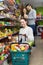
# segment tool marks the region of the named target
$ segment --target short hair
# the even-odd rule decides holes
[[[27,6],[31,6],[32,8],[32,5],[28,3],[26,6],[27,8]]]

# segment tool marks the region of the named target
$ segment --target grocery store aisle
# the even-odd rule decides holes
[[[42,39],[39,37],[35,37],[36,47],[32,49],[32,52],[30,57],[30,61],[29,65],[43,65],[43,39]]]

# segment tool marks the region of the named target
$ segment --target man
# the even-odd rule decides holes
[[[21,26],[24,28],[20,28],[19,35],[20,33],[19,40],[20,42],[21,38],[23,43],[26,41],[29,43],[30,46],[34,41],[33,31],[31,27],[27,26],[27,20],[23,18],[20,20]],[[25,37],[24,38],[24,36],[25,36]],[[26,39],[25,38],[26,36]],[[31,43],[30,44],[30,42],[31,42]]]
[[[28,19],[28,24],[31,28],[32,27],[34,35],[35,35],[35,24],[36,16],[36,12],[29,3],[28,5],[27,3],[26,8],[28,12],[28,14],[24,14],[24,18]]]

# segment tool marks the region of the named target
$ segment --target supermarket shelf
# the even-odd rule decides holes
[[[9,37],[5,36],[7,37],[0,38],[0,42],[6,41],[5,40]]]
[[[17,21],[15,19],[6,17],[0,17],[0,20],[4,21],[2,20],[6,21],[7,20],[8,22],[8,20],[15,21]]]
[[[5,16],[0,15],[0,19],[1,19],[5,18]]]
[[[1,15],[0,13],[0,20],[6,20],[4,21],[8,20],[7,21],[9,20],[14,21],[18,21],[18,19],[13,19],[15,18],[8,16],[10,17],[8,17],[4,15]],[[10,15],[10,14],[9,13],[9,15]]]
[[[18,27],[16,25],[12,26],[0,26],[0,30],[6,28],[11,28],[9,29],[16,28]]]
[[[8,42],[8,36],[5,37],[1,38],[0,37],[0,42],[6,41],[6,38]],[[18,34],[18,32],[16,32],[11,35],[14,36]]]
[[[5,26],[0,26],[1,27],[16,27],[13,25],[3,25]]]
[[[0,7],[0,11],[3,11],[5,8],[1,6]]]
[[[1,40],[8,38],[6,37],[8,36],[1,38],[0,39]]]

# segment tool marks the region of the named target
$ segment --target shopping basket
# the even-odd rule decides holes
[[[29,62],[31,50],[30,47],[28,50],[24,51],[14,51],[10,50],[11,57],[12,61],[12,65],[29,65]],[[19,40],[18,38],[18,43],[21,44],[23,44],[23,43],[19,42]],[[25,44],[26,44],[25,42],[24,45]],[[26,38],[25,39],[26,41]]]
[[[16,51],[10,51],[11,56],[12,60],[12,65],[29,65],[30,54],[31,50],[29,49],[26,51],[20,51],[14,52]]]

